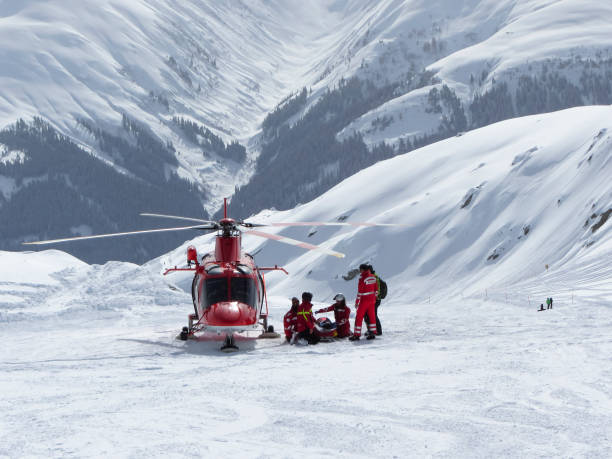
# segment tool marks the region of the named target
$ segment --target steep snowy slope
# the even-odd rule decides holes
[[[245,216],[267,207],[285,210],[311,200],[347,177],[376,162],[470,130],[515,117],[555,111],[576,106],[612,104],[612,40],[607,28],[612,15],[611,6],[597,1],[484,0],[462,1],[388,1],[377,2],[364,12],[358,25],[338,43],[334,53],[325,58],[306,101],[297,97],[282,105],[266,119],[263,125],[263,141],[255,176],[235,194],[239,216]],[[272,194],[266,190],[271,186],[280,192]]]
[[[251,173],[209,151],[206,155],[183,136],[170,121],[177,115],[209,128],[225,140],[247,140],[257,133],[264,115],[289,94],[305,86],[313,88],[315,99],[326,87],[333,87],[342,79],[356,75],[379,83],[409,80],[428,66],[440,81],[451,86],[464,101],[490,86],[493,78],[517,77],[526,67],[535,72],[544,60],[592,59],[597,62],[609,58],[610,37],[606,30],[611,6],[596,1],[490,0],[450,1],[388,0],[372,3],[361,0],[302,2],[181,2],[180,6],[163,0],[140,0],[128,3],[108,0],[52,3],[42,1],[6,2],[0,5],[0,62],[6,62],[1,74],[0,125],[5,126],[22,117],[41,116],[62,132],[95,149],[95,141],[75,120],[81,118],[100,128],[115,132],[124,114],[146,125],[163,140],[172,141],[177,147],[180,173],[212,191],[207,198],[207,211],[216,208],[221,196],[232,192],[235,184],[244,182]],[[347,127],[346,132],[361,131],[369,144],[436,131],[440,118],[426,112],[426,92],[405,95],[401,101],[369,114]],[[386,129],[372,129],[372,121],[385,115],[394,119]]]
[[[0,62],[5,63],[0,78],[0,125],[5,126],[20,117],[41,116],[62,132],[90,145],[94,140],[75,121],[79,117],[99,128],[115,132],[124,114],[150,127],[161,139],[173,141],[181,153],[182,174],[200,183],[214,182],[213,187],[227,182],[225,193],[233,189],[237,167],[212,153],[207,156],[184,139],[170,121],[173,116],[182,116],[208,128],[228,141],[234,139],[245,140],[257,130],[263,115],[293,90],[309,83],[303,75],[318,57],[327,53],[329,40],[323,35],[331,29],[340,34],[353,23],[360,10],[348,16],[348,5],[329,12],[325,1],[305,5],[301,2],[210,2],[188,1],[179,4],[162,0],[114,1],[77,1],[54,3],[40,1],[0,3]]]
[[[300,455],[306,457],[609,457],[612,404],[610,378],[612,287],[610,209],[612,205],[612,126],[611,107],[586,107],[502,122],[374,165],[345,181],[315,201],[286,212],[265,211],[251,218],[258,222],[329,220],[396,222],[409,224],[408,228],[335,229],[319,227],[282,230],[283,234],[332,247],[348,254],[342,261],[246,236],[243,241],[261,265],[284,264],[290,276],[267,275],[272,323],[279,327],[290,297],[306,289],[315,293],[315,306],[327,305],[337,290],[353,300],[357,281],[341,279],[359,263],[369,259],[389,284],[389,295],[379,310],[385,334],[371,342],[336,342],[309,347],[291,346],[278,341],[240,341],[241,352],[231,355],[219,354],[219,343],[178,341],[173,338],[191,310],[190,295],[166,285],[189,286],[189,279],[178,275],[162,280],[161,267],[184,263],[185,246],[194,242],[202,252],[211,244],[206,235],[142,266],[115,262],[88,267],[58,251],[18,254],[0,251],[0,333],[4,339],[0,354],[0,456],[44,456],[128,455],[154,457],[229,456],[250,457]],[[550,295],[556,300],[553,310],[536,313],[537,305]]]
[[[497,82],[507,82],[513,91],[521,76],[538,76],[545,66],[550,71],[559,71],[562,76],[580,87],[579,78],[583,70],[597,68],[596,73],[603,75],[610,70],[612,42],[608,24],[612,18],[612,5],[594,0],[475,0],[458,2],[446,0],[426,1],[415,0],[400,2],[391,1],[379,2],[362,26],[344,42],[328,65],[326,76],[319,85],[330,86],[339,80],[353,75],[374,80],[379,84],[410,78],[426,67],[433,77],[426,90],[418,89],[407,93],[357,120],[345,128],[344,135],[357,131],[363,134],[368,145],[384,141],[397,142],[401,137],[412,138],[417,134],[436,132],[440,123],[440,115],[431,114],[427,96],[430,89],[446,84],[454,90],[466,108],[474,96],[488,91]],[[377,128],[375,120],[384,116],[393,120],[382,129]]]
[[[582,107],[549,114],[513,119],[473,131],[379,163],[349,178],[312,202],[286,212],[264,212],[248,219],[255,222],[294,221],[359,221],[408,224],[408,228],[361,228],[352,230],[329,228],[293,228],[281,230],[283,235],[317,244],[322,243],[348,255],[340,260],[279,246],[275,243],[246,240],[249,250],[258,254],[261,263],[286,263],[292,275],[286,280],[274,273],[273,291],[288,294],[294,284],[317,292],[324,298],[332,298],[334,291],[344,291],[350,284],[341,278],[361,262],[370,261],[382,276],[389,279],[397,294],[408,301],[422,301],[432,297],[484,295],[491,291],[502,292],[524,279],[542,278],[542,291],[564,270],[579,266],[584,257],[601,261],[603,271],[612,274],[604,261],[609,255],[610,225],[607,221],[612,207],[612,128],[610,107]],[[570,284],[563,286],[564,293],[578,287]],[[170,264],[180,260],[182,248]]]
[[[323,32],[331,28],[341,33],[347,5],[328,15],[325,2],[306,6],[299,2],[180,2],[145,0],[134,1],[0,2],[0,97],[0,219],[5,222],[0,239],[0,248],[17,251],[23,239],[41,239],[63,235],[141,229],[151,224],[137,217],[141,211],[206,215],[249,174],[251,164],[242,146],[229,145],[235,138],[245,142],[256,131],[263,115],[288,93],[304,84],[303,69],[329,46]],[[115,259],[142,262],[167,251],[178,241],[171,238],[158,244],[145,238],[136,250],[76,248],[71,253],[94,263]],[[27,124],[12,124],[23,117]]]
[[[360,169],[392,155],[439,138],[508,117],[590,103],[612,102],[610,43],[607,28],[610,6],[593,1],[491,0],[450,1],[388,0],[373,3],[361,0],[302,2],[181,2],[179,6],[164,0],[43,2],[37,1],[0,3],[0,62],[6,63],[0,72],[0,123],[4,128],[22,117],[40,116],[82,148],[126,177],[101,178],[94,186],[105,196],[111,182],[128,181],[129,196],[152,196],[149,201],[159,201],[160,189],[169,188],[167,199],[191,208],[202,205],[208,213],[217,210],[221,198],[234,193],[236,185],[245,185],[254,171],[254,161],[272,131],[258,135],[263,117],[280,101],[308,87],[307,103],[287,123],[294,123],[332,89],[354,76],[375,83],[381,93],[331,102],[332,107],[350,106],[344,111],[315,113],[323,124],[284,140],[263,154],[257,177],[243,189],[244,210],[249,213],[268,207],[286,209],[309,200]],[[112,215],[119,200],[89,195],[81,186],[74,187],[76,171],[54,171],[50,176],[17,171],[19,161],[35,161],[38,170],[47,166],[33,155],[7,143],[0,145],[0,163],[15,162],[12,171],[0,171],[0,203],[5,221],[18,222],[22,207],[48,209],[54,206],[43,198],[60,188],[62,200],[81,201],[78,214],[96,213],[100,222],[77,221],[71,213],[54,209],[57,221],[46,231],[29,222],[21,227],[12,224],[3,248],[13,250],[23,237],[54,237],[95,227],[105,231],[142,228],[147,224],[135,220],[145,198],[122,203],[125,216]],[[516,99],[513,108],[496,114],[497,100],[490,97],[474,112],[470,100],[499,87],[507,82],[509,98]],[[238,139],[249,147],[246,162],[212,147],[213,143]],[[153,157],[147,155],[152,142],[143,144],[137,155],[129,147],[141,140],[133,136],[135,126],[160,145]],[[284,157],[299,170],[310,172],[287,177],[268,165]],[[332,145],[334,139],[347,140],[356,133],[360,135],[357,147]],[[450,99],[436,100],[431,91],[442,91],[446,83],[451,88]],[[383,141],[397,146],[370,154],[367,149]],[[281,176],[277,196],[270,197],[266,187]],[[533,78],[520,94],[513,92],[524,76]],[[463,104],[464,117],[456,120],[451,105]],[[196,184],[195,192],[174,177],[173,173]],[[537,103],[525,108],[517,100],[524,96]],[[145,257],[156,249],[148,242],[142,251]],[[28,196],[17,196],[27,184],[32,185]],[[280,196],[291,196],[285,202],[274,202]],[[210,144],[203,137],[218,135]],[[296,189],[295,196],[282,186]],[[547,79],[540,74],[546,64]],[[281,163],[286,174],[292,169]]]
[[[272,224],[267,230],[316,244],[323,244],[346,254],[346,258],[338,259],[246,235],[243,242],[247,251],[256,255],[260,265],[286,265],[292,276],[270,273],[272,294],[290,295],[295,286],[316,292],[319,299],[328,299],[337,291],[345,291],[353,279],[343,280],[359,263],[370,261],[393,288],[394,294],[408,301],[422,301],[449,296],[479,296],[499,293],[528,294],[515,287],[525,281],[540,280],[542,292],[554,284],[557,293],[569,294],[580,286],[563,282],[564,276],[571,274],[574,279],[588,275],[592,266],[597,266],[601,276],[610,275],[610,217],[612,210],[612,142],[611,107],[584,107],[510,120],[476,130],[379,163],[349,178],[312,202],[284,212],[266,211],[251,217],[249,221]],[[183,264],[186,245],[196,244],[201,253],[211,248],[212,234],[189,240],[172,252],[149,263],[149,269],[159,273],[164,267]],[[400,223],[406,227],[353,228],[339,227],[273,227],[275,221],[337,221]],[[170,280],[188,290],[189,278],[174,274]]]
[[[329,81],[335,81],[354,73],[358,73],[380,79],[394,80],[409,70],[419,70],[423,63],[439,73],[441,78],[466,83],[472,72],[477,78],[484,69],[489,74],[498,74],[548,59],[584,57],[601,58],[612,44],[607,29],[607,20],[612,14],[611,5],[593,0],[469,0],[458,2],[450,0],[413,0],[399,1],[388,0],[379,2],[363,16],[363,21],[347,39],[340,44],[339,49],[328,64]]]

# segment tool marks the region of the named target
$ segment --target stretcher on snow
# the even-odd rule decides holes
[[[338,337],[337,328],[336,323],[331,321],[328,317],[319,317],[315,322],[315,333],[320,337],[321,341],[332,341]]]

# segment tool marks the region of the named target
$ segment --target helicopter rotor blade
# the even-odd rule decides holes
[[[259,226],[282,227],[303,226],[307,227],[314,226],[341,226],[364,227],[408,227],[408,224],[388,223],[380,223],[358,222],[280,222],[265,224],[254,224],[245,222],[243,226],[252,227],[246,225]]]
[[[127,232],[111,233],[87,236],[81,236],[41,241],[23,242],[22,245],[43,245],[64,242],[79,240],[102,238],[137,234],[161,232],[195,229],[200,230],[216,230],[218,227],[208,227],[201,225],[196,225],[194,226],[180,227],[143,230]]]
[[[270,226],[271,225],[254,223],[240,221],[236,223],[247,228],[262,227]]]
[[[140,213],[141,216],[154,217],[183,220],[190,221],[198,222],[212,225],[216,225],[217,223],[213,221],[210,221],[196,218],[177,216],[161,214],[153,213]]]
[[[271,234],[255,230],[246,230],[242,232],[244,233],[251,234],[280,242],[286,243],[292,245],[311,250],[319,251],[324,253],[330,255],[340,258],[344,258],[345,254],[338,252],[319,246],[314,245],[290,238],[274,234]]]

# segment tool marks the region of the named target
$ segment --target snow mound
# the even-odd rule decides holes
[[[75,257],[59,250],[46,250],[39,252],[14,252],[0,251],[0,281],[4,284],[10,283],[21,284],[46,285],[59,285],[59,280],[65,271],[72,271],[86,269],[89,265]]]

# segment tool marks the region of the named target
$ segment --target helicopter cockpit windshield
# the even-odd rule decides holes
[[[257,291],[254,279],[250,277],[228,277],[224,276],[220,277],[209,278],[204,281],[203,292],[201,299],[201,305],[203,309],[207,309],[214,304],[227,301],[237,301],[246,304],[251,307],[255,308],[257,301]]]
[[[254,308],[256,304],[256,291],[254,279],[247,277],[235,277],[231,279],[231,295],[232,301],[238,301],[246,304]]]

